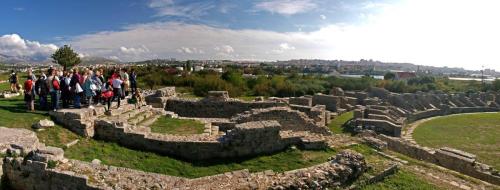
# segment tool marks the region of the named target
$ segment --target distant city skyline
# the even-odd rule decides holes
[[[370,59],[388,62],[402,62],[435,66],[461,67],[479,71],[482,67],[500,70],[500,62],[497,57],[500,40],[500,25],[498,25],[500,2],[493,0],[433,0],[265,0],[198,0],[148,0],[128,1],[114,0],[100,1],[96,0],[78,1],[49,0],[45,1],[27,0],[5,0],[0,7],[0,54],[9,56],[28,57],[38,59],[47,59],[54,50],[65,44],[69,44],[83,56],[103,57],[123,61],[136,61],[160,58],[195,59],[271,60],[307,59],[336,59],[351,60]]]

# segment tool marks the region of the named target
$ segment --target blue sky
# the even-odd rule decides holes
[[[270,7],[274,4],[266,5],[264,1],[234,0],[207,0],[161,1],[141,0],[137,1],[105,0],[66,1],[61,0],[4,0],[0,9],[0,16],[7,19],[1,19],[4,27],[0,28],[0,34],[16,33],[28,39],[36,39],[42,42],[50,42],[59,41],[63,37],[67,38],[74,36],[102,31],[119,30],[128,25],[161,21],[172,21],[197,24],[203,24],[233,29],[259,29],[282,32],[307,31],[317,30],[323,25],[334,23],[350,23],[360,21],[359,14],[369,14],[377,10],[362,9],[369,4],[384,1],[366,1],[362,0],[334,1],[330,0],[318,1],[298,1],[304,3],[305,8],[299,7],[294,10],[293,6],[290,10]],[[173,6],[163,6],[159,4],[173,2]],[[293,1],[282,1],[284,2],[297,3]],[[153,4],[158,1],[158,5]]]
[[[442,0],[438,1],[426,0],[139,0],[135,1],[113,0],[87,0],[83,1],[43,0],[2,0],[0,8],[0,54],[12,56],[47,56],[59,46],[69,44],[84,56],[99,56],[126,61],[133,61],[156,58],[270,60],[302,58],[341,59],[375,59],[384,61],[409,62],[420,64],[442,66],[456,66],[477,69],[478,65],[497,68],[497,64],[490,60],[497,57],[493,50],[500,41],[498,35],[499,27],[494,24],[500,16],[496,11],[500,7],[496,0]]]

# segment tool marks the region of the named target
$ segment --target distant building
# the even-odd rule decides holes
[[[209,70],[214,71],[220,73],[224,72],[223,71],[223,69],[221,68],[206,68],[206,70]]]
[[[415,72],[410,72],[402,71],[398,71],[400,72],[395,72],[395,80],[407,80],[412,78],[416,78],[417,76]]]
[[[204,70],[204,68],[205,67],[201,66],[198,65],[194,67],[194,71],[196,71],[196,72]]]

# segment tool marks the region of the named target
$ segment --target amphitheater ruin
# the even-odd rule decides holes
[[[125,104],[120,108],[105,112],[104,107],[59,110],[50,114],[54,121],[81,136],[116,143],[127,148],[140,150],[192,161],[233,158],[249,157],[280,152],[292,146],[307,150],[321,150],[332,146],[337,139],[327,126],[333,118],[348,111],[354,111],[354,117],[350,122],[354,129],[363,134],[363,140],[379,149],[388,149],[416,159],[435,164],[493,184],[500,185],[500,174],[493,168],[477,161],[475,155],[446,147],[435,149],[420,146],[410,138],[406,138],[406,125],[415,121],[435,116],[463,113],[480,112],[500,112],[500,93],[448,94],[440,92],[397,94],[378,88],[372,88],[364,92],[345,92],[339,88],[333,88],[329,95],[321,94],[300,97],[259,99],[254,101],[243,101],[231,98],[226,91],[211,91],[206,98],[198,100],[178,98],[174,87],[166,87],[146,95],[146,105]],[[368,168],[362,155],[352,151],[342,151],[325,163],[310,167],[281,173],[270,171],[251,173],[245,170],[192,179],[144,172],[136,170],[66,159],[62,149],[46,146],[38,141],[32,132],[0,128],[3,134],[12,134],[4,141],[0,141],[0,150],[8,155],[3,161],[3,174],[13,188],[18,189],[287,189],[291,188],[318,189],[329,187],[339,187],[358,177]],[[204,132],[200,134],[182,135],[152,133],[150,126],[160,117],[197,120],[204,124]]]

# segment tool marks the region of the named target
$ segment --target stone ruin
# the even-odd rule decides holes
[[[14,93],[9,91],[2,91],[4,92],[0,92],[0,98],[4,98],[6,99],[16,97],[21,95],[22,94],[18,92]]]
[[[134,105],[125,103],[118,109],[112,109],[106,114],[103,107],[97,106],[93,108],[73,109],[64,109],[49,113],[56,122],[76,133],[89,138],[95,138],[117,143],[133,149],[144,150],[189,160],[203,160],[217,158],[226,158],[245,157],[278,152],[292,146],[300,147],[306,149],[324,149],[328,147],[327,140],[331,134],[327,126],[330,120],[330,112],[326,110],[324,105],[308,106],[290,105],[285,102],[272,100],[248,102],[230,98],[226,91],[211,91],[206,98],[199,100],[193,100],[183,99],[176,96],[174,87],[168,87],[159,90],[145,97],[148,104],[138,108]],[[200,121],[206,126],[203,134],[179,135],[152,133],[149,127],[160,117],[173,117],[181,119],[192,119]]]
[[[422,160],[442,166],[496,185],[500,185],[500,176],[497,171],[490,166],[480,163],[476,161],[475,155],[458,150],[445,147],[437,150],[420,146],[415,143],[401,137],[403,128],[408,124],[423,119],[433,117],[453,114],[483,112],[496,112],[500,111],[500,94],[493,92],[464,94],[466,93],[447,94],[442,92],[432,92],[402,93],[404,94],[392,93],[382,88],[372,88],[365,92],[343,92],[359,103],[354,108],[354,119],[352,122],[357,130],[366,130],[373,131],[379,134],[369,137],[363,137],[363,139],[378,148],[382,148],[386,147],[391,150],[398,152],[416,159]]]
[[[255,173],[251,173],[247,170],[234,171],[216,175],[191,179],[147,172],[105,165],[95,162],[90,163],[76,160],[71,160],[64,157],[64,152],[61,148],[49,147],[39,143],[34,133],[23,129],[12,129],[0,128],[0,134],[7,134],[30,133],[35,138],[30,141],[29,146],[23,146],[24,140],[2,141],[0,145],[6,144],[13,144],[8,149],[6,158],[0,161],[0,176],[5,177],[8,185],[14,189],[38,189],[42,190],[57,189],[97,189],[101,190],[114,189],[314,189],[337,188],[357,178],[369,168],[361,154],[347,150],[341,152],[324,163],[306,168],[279,173],[271,170]],[[251,136],[246,136],[239,130],[261,130],[263,126],[267,126],[271,136],[275,135],[279,130],[278,123],[274,121],[264,122],[240,126],[227,136],[238,140],[230,143],[244,143],[244,141],[252,141]],[[273,146],[271,143],[262,146]]]
[[[183,99],[176,96],[175,87],[167,87],[146,95],[146,105],[139,107],[126,103],[119,109],[113,109],[106,114],[103,107],[87,108],[78,110],[68,109],[50,113],[55,121],[76,133],[89,138],[95,138],[117,143],[130,148],[148,151],[188,160],[199,160],[253,156],[281,151],[293,145],[305,149],[327,149],[331,134],[327,126],[332,119],[345,112],[354,111],[354,119],[350,122],[362,130],[372,130],[379,134],[362,138],[374,144],[380,149],[388,148],[417,159],[422,159],[498,185],[498,173],[489,166],[477,162],[470,155],[445,148],[431,152],[425,157],[415,156],[413,152],[427,152],[428,148],[416,149],[406,144],[405,140],[400,138],[403,127],[408,123],[424,118],[448,114],[491,111],[499,111],[500,94],[492,93],[460,94],[447,94],[440,92],[405,94],[391,93],[381,88],[372,88],[365,92],[344,91],[339,88],[331,89],[331,95],[320,94],[298,97],[261,99],[249,102],[230,98],[226,92],[220,91],[209,92],[208,96],[200,100]],[[273,172],[255,173],[241,171],[195,179],[189,179],[146,173],[128,169],[108,167],[112,170],[105,170],[101,167],[78,161],[70,161],[72,166],[77,166],[78,170],[70,170],[71,175],[65,175],[81,185],[90,189],[106,187],[106,183],[94,184],[91,176],[110,175],[118,172],[125,172],[127,176],[140,174],[140,179],[153,183],[161,188],[170,187],[175,188],[189,183],[189,187],[199,187],[209,180],[221,180],[220,187],[284,188],[333,186],[327,181],[300,182],[300,185],[286,179],[295,178],[299,170],[278,174]],[[205,130],[203,134],[177,135],[152,133],[149,127],[160,117],[173,117],[181,119],[194,119],[205,123]],[[130,181],[117,181],[111,177],[100,181],[113,180],[117,186],[144,188]],[[470,159],[459,169],[448,163],[462,163],[457,154]],[[88,176],[76,174],[83,168],[91,170],[92,175]],[[251,184],[233,183],[243,175]],[[274,179],[273,183],[259,181],[264,175]],[[17,166],[17,159],[10,159],[8,166]],[[68,170],[55,171],[58,169],[49,171],[59,173],[53,175],[58,176]],[[326,163],[318,167],[330,166]],[[47,172],[46,168],[38,171]],[[229,175],[238,177],[225,178]],[[338,180],[334,186],[340,185]]]
[[[410,123],[421,119],[438,116],[463,113],[486,112],[495,112],[500,111],[499,102],[500,104],[500,94],[491,92],[485,93],[475,93],[467,95],[463,93],[453,94],[447,94],[440,92],[433,92],[425,93],[421,92],[415,93],[402,93],[404,94],[391,93],[384,89],[378,88],[371,88],[367,94],[367,98],[361,101],[363,104],[355,108],[355,125],[391,136],[400,137],[402,129],[406,123]]]

